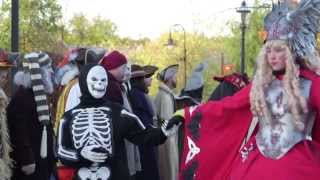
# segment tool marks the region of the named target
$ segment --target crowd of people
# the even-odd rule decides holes
[[[203,73],[208,65],[205,60],[196,66],[179,95],[175,94],[179,65],[175,64],[159,70],[156,66],[145,64],[131,64],[126,55],[118,50],[109,51],[93,48],[73,48],[66,53],[62,61],[55,65],[49,55],[43,52],[33,52],[18,56],[15,65],[17,69],[10,84],[10,70],[13,66],[8,60],[8,54],[0,52],[0,180],[181,180],[241,180],[266,179],[315,180],[319,178],[320,164],[320,60],[316,46],[316,34],[320,25],[320,0],[303,0],[298,4],[293,4],[289,1],[280,1],[265,18],[265,26],[268,36],[257,57],[255,74],[251,82],[245,75],[236,73],[222,77],[214,77],[220,83],[207,101],[203,101],[202,93],[204,86]],[[158,92],[154,98],[148,94],[153,77],[160,81]]]

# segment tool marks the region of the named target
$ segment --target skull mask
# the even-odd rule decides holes
[[[100,66],[96,66],[91,69],[90,70],[87,76],[87,80],[86,78],[88,89],[93,98],[99,99],[103,97],[105,95],[108,82],[107,74],[104,68]]]

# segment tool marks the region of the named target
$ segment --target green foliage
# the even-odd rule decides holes
[[[98,16],[91,20],[87,19],[84,14],[77,14],[70,20],[69,25],[65,31],[65,39],[64,39],[67,44],[71,44],[77,46],[89,46],[108,47],[108,48],[116,46],[119,42],[119,38],[116,34],[117,27],[114,23],[109,20],[103,18]]]
[[[180,91],[184,85],[184,70],[183,63],[182,59],[184,55],[183,48],[183,33],[175,32],[173,38],[176,42],[176,46],[172,48],[165,47],[169,34],[163,34],[157,39],[146,43],[135,49],[135,50],[128,53],[134,63],[142,65],[150,64],[155,65],[161,70],[168,66],[172,64],[179,64],[178,83],[178,87],[175,91]],[[215,85],[215,81],[211,79],[213,75],[219,75],[220,71],[220,66],[222,47],[222,43],[225,38],[209,38],[201,34],[191,33],[187,33],[186,36],[187,62],[187,77],[191,76],[192,69],[196,67],[196,65],[204,60],[208,61],[209,66],[204,76],[205,82],[204,99],[206,99],[211,93]],[[151,88],[151,94],[154,96],[158,89],[159,82],[156,80]]]
[[[255,60],[260,49],[263,43],[263,39],[260,37],[259,33],[263,31],[263,20],[266,14],[270,10],[260,8],[262,9],[253,9],[251,13],[248,16],[247,22],[248,22],[246,31],[245,44],[245,53],[246,71],[250,77],[254,74]],[[229,22],[229,27],[231,28],[232,34],[229,38],[226,38],[225,44],[225,48],[226,52],[228,52],[227,56],[236,65],[237,69],[240,69],[240,37],[241,39],[240,23],[235,21]],[[256,1],[254,6],[258,6],[259,2],[260,1]]]
[[[172,48],[165,47],[169,34],[167,33],[162,34],[158,39],[151,40],[146,38],[136,40],[126,37],[119,37],[117,34],[117,28],[116,24],[109,20],[101,17],[96,17],[92,19],[88,19],[84,14],[76,14],[67,24],[63,24],[61,7],[58,5],[57,0],[24,0],[20,2],[20,48],[22,52],[37,50],[43,50],[56,53],[62,53],[61,44],[72,46],[95,46],[107,48],[110,51],[116,49],[128,55],[129,59],[134,63],[142,65],[152,64],[157,66],[161,70],[167,66],[173,64],[179,64],[178,85],[177,91],[180,91],[184,86],[184,64],[183,59],[184,53],[183,49],[184,35],[181,31],[176,31],[172,32],[172,37],[176,43],[176,46]],[[211,78],[221,74],[221,61],[223,57],[225,63],[234,63],[239,69],[240,51],[240,22],[230,21],[226,28],[230,28],[232,33],[227,37],[208,37],[203,34],[197,33],[186,32],[187,77],[191,75],[192,69],[203,60],[207,60],[209,65],[204,77],[205,81],[204,100],[210,95],[217,83]],[[263,19],[268,9],[254,9],[248,16],[248,27],[246,31],[246,69],[249,75],[253,74],[256,56],[262,44],[262,40],[259,36],[259,32],[263,30]],[[0,12],[0,47],[9,49],[10,45],[10,11],[11,0],[4,0]],[[157,92],[159,81],[155,80],[151,89],[152,96]],[[258,0],[254,4],[260,4]]]
[[[52,52],[56,50],[59,43],[58,40],[58,33],[59,27],[58,23],[62,17],[61,6],[57,2],[57,0],[25,0],[20,2],[19,16],[20,36],[20,51],[44,50]],[[10,14],[11,6],[11,1],[7,0],[3,2],[3,6],[1,10],[1,21],[0,25],[1,29],[0,38],[1,39],[0,46],[4,48],[9,49],[10,45],[11,19]]]

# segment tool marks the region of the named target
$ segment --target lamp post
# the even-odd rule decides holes
[[[14,52],[19,52],[19,0],[12,0],[11,5],[12,5],[11,10],[12,17],[11,20],[11,51]]]
[[[186,32],[184,27],[180,24],[173,24],[175,25],[171,26],[169,33],[169,36],[166,46],[176,46],[176,44],[173,38],[172,37],[172,30],[174,30],[174,28],[180,28],[183,32],[183,58],[182,58],[184,66],[184,86],[186,86],[187,74],[187,57],[186,40]]]
[[[240,63],[240,70],[243,75],[245,72],[245,39],[246,21],[246,17],[249,12],[250,14],[250,10],[249,8],[246,4],[245,0],[243,0],[241,4],[241,7],[237,8],[237,12],[241,14],[241,41],[240,58],[241,56]]]
[[[19,51],[19,0],[11,0],[11,52],[18,53],[19,53],[20,49]],[[16,89],[16,87],[13,82],[13,79],[14,75],[17,71],[17,67],[12,67],[11,70],[11,75],[10,79],[11,83],[11,95],[13,95]],[[16,63],[15,61],[14,63]]]

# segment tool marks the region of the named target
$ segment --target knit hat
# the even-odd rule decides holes
[[[184,97],[185,96],[189,97],[194,101],[192,102],[197,102],[194,104],[197,104],[201,102],[202,100],[203,89],[204,83],[203,73],[206,68],[207,68],[208,64],[208,62],[206,61],[202,61],[204,62],[199,63],[195,69],[193,71],[186,83],[186,87],[185,88],[181,90],[180,97]],[[189,103],[189,105],[193,105],[191,104]]]
[[[145,77],[146,73],[143,68],[142,66],[135,64],[134,63],[131,67],[131,78]]]
[[[189,91],[198,89],[202,87],[204,83],[203,73],[205,69],[206,69],[208,65],[207,61],[202,61],[204,62],[199,63],[192,73],[190,77],[189,78],[186,83],[186,88],[185,86],[184,91]]]
[[[112,51],[112,52],[105,56],[104,56],[100,62],[101,65],[107,70],[111,70],[121,66],[122,65],[127,63],[127,58],[121,53],[117,51]]]

